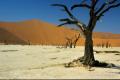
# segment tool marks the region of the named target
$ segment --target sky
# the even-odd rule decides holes
[[[67,5],[69,7],[73,6],[71,5],[78,3],[76,4],[80,3],[80,0],[0,0],[0,21],[5,22],[15,22],[27,20],[36,19],[40,20],[54,24],[58,25],[62,22],[59,22],[59,19],[63,18],[67,18],[68,16],[65,14],[66,13],[61,11],[61,8],[51,6],[51,4],[53,4],[58,3]],[[106,13],[104,17],[102,17],[100,21],[98,21],[95,29],[94,30],[94,31],[101,32],[105,32],[120,33],[120,7],[113,9]],[[89,19],[89,15],[87,14],[89,14],[87,9],[80,8],[77,8],[71,12],[78,18],[78,19],[86,24],[87,24]],[[101,5],[101,4],[103,0],[100,0],[100,3],[97,5]],[[72,27],[76,27],[73,25],[69,26]]]

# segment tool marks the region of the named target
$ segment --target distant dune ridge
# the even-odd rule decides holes
[[[35,44],[40,45],[38,44],[43,45],[65,45],[66,41],[66,37],[71,38],[74,40],[75,36],[79,34],[79,31],[78,31],[64,27],[55,27],[57,26],[46,22],[45,22],[34,19],[32,20],[17,22],[0,22],[0,43],[3,44],[28,44],[37,45]],[[100,45],[104,43],[104,44],[108,42],[112,45],[110,46],[120,46],[120,34],[107,33],[103,32],[94,32],[93,38],[94,42],[94,45]],[[84,39],[81,37],[77,43],[77,45],[84,45]]]

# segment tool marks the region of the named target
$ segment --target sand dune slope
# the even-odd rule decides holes
[[[56,27],[56,25],[55,25],[41,21],[33,19],[33,20],[24,21],[18,22],[0,22],[0,42],[2,43],[7,42],[9,44],[33,44],[50,45],[64,45],[66,43],[66,39],[65,38],[67,37],[72,38],[74,39],[76,34],[77,35],[78,35],[78,31],[71,29],[70,29],[63,27]],[[109,41],[109,44],[110,42],[112,46],[120,46],[120,34],[104,33],[99,32],[95,32],[93,37],[94,39],[94,45],[105,43]],[[84,39],[80,38],[80,39],[77,44],[80,45],[84,45]]]

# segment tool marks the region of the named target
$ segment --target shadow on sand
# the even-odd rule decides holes
[[[5,29],[1,28],[0,29],[0,43],[4,43],[6,45],[11,44],[15,44],[13,45],[18,44],[22,44],[20,45],[24,44],[28,44],[28,42],[23,40],[14,34]],[[4,34],[4,35],[3,36],[3,34]]]

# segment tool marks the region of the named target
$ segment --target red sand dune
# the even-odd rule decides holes
[[[17,44],[33,44],[50,45],[64,45],[66,43],[66,39],[65,38],[67,37],[75,39],[73,38],[75,37],[73,36],[78,35],[78,31],[63,27],[55,27],[57,26],[49,23],[48,23],[37,20],[33,19],[35,20],[31,20],[19,22],[0,22],[0,43]],[[94,39],[94,45],[103,44],[101,43],[106,43],[108,40],[110,44],[111,43],[112,46],[120,46],[120,34],[105,33],[101,32],[95,32],[93,37]],[[84,45],[84,39],[82,38],[80,38],[77,44],[80,45]]]

